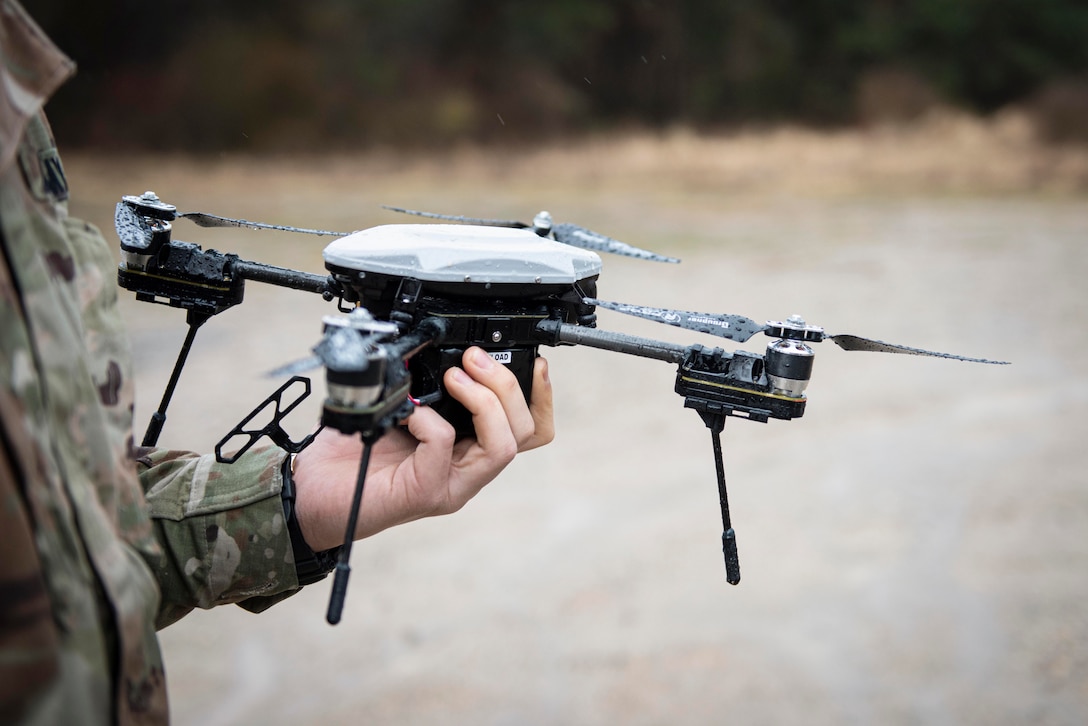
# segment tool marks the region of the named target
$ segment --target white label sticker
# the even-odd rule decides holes
[[[512,351],[490,351],[489,354],[495,361],[508,366],[512,361]]]

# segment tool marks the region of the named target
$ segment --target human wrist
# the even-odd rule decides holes
[[[282,471],[283,484],[281,492],[286,526],[291,542],[296,572],[300,587],[322,580],[334,568],[342,548],[338,546],[327,549],[314,550],[305,536],[298,514],[297,497],[293,473],[294,455],[290,455],[284,460]]]

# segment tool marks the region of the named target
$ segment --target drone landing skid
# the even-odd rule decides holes
[[[145,447],[152,447],[156,446],[166,419],[166,413],[172,398],[183,368],[200,326],[209,319],[212,315],[191,308],[187,314],[187,333],[180,350],[158,408],[153,414],[140,444]]]
[[[695,408],[711,433],[723,527],[722,544],[727,580],[732,586],[740,583],[739,558],[735,532],[731,523],[724,469],[721,435],[728,413],[709,411],[705,405],[700,405],[701,401],[689,398],[685,400],[685,407]]]
[[[348,582],[351,573],[350,560],[352,546],[360,511],[363,492],[373,446],[383,432],[359,433],[363,444],[363,450],[357,474],[357,479],[353,494],[344,541],[334,571],[334,578],[325,620],[331,625],[337,625],[341,620],[347,592]]]

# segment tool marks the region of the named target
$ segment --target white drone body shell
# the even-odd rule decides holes
[[[601,270],[601,259],[596,253],[566,245],[524,229],[453,224],[391,224],[362,230],[335,240],[324,249],[323,256],[327,266],[441,283],[462,282],[490,284],[555,284],[568,285],[598,275]]]

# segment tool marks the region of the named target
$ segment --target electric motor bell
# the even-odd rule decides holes
[[[793,398],[802,398],[811,376],[815,354],[811,347],[799,340],[782,339],[774,341],[768,345],[765,358],[765,369],[767,377],[771,384],[773,393]]]

